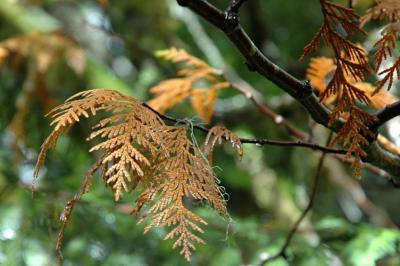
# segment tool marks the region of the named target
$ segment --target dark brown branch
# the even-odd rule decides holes
[[[263,139],[241,139],[241,142],[244,143],[254,144],[261,145],[285,146],[300,147],[311,148],[309,149],[321,151],[328,153],[337,154],[346,154],[347,151],[344,149],[339,149],[331,148],[324,146],[317,145],[317,144],[299,141],[282,141]]]
[[[378,119],[378,121],[372,126],[375,128],[377,128],[381,126],[393,118],[400,116],[400,101],[398,101],[394,103],[386,106],[385,108],[379,111],[375,114]]]
[[[317,189],[320,181],[321,173],[322,168],[326,154],[327,153],[323,152],[319,160],[316,172],[313,181],[310,194],[309,201],[306,207],[292,227],[287,236],[285,241],[283,245],[278,253],[260,262],[260,266],[262,266],[267,263],[272,261],[280,257],[287,259],[286,251],[290,244],[301,223],[312,208],[317,193]],[[329,138],[327,143],[329,143],[332,136],[332,134],[330,134]]]
[[[227,9],[227,12],[233,12],[238,13],[240,8],[244,2],[248,1],[246,0],[232,0],[229,5]]]
[[[248,88],[239,84],[239,83],[230,81],[232,88],[236,90],[247,98],[264,114],[268,117],[272,119],[275,123],[283,127],[287,130],[289,134],[304,142],[309,142],[310,136],[305,132],[297,128],[288,121],[282,116],[273,111],[265,102],[261,95],[256,96],[254,93],[257,91],[252,87]],[[372,173],[381,176],[385,178],[397,186],[392,177],[385,171],[375,166],[368,163],[363,163],[363,167]],[[354,160],[353,158],[349,158],[340,154],[333,154],[337,159],[348,164],[353,164]],[[230,78],[223,77],[227,80]]]
[[[315,121],[336,132],[342,127],[342,121],[337,120],[332,125],[328,124],[329,120],[329,111],[326,107],[322,105],[314,94],[312,88],[309,83],[300,81],[276,65],[263,55],[255,45],[240,25],[238,17],[237,18],[229,16],[227,18],[226,14],[205,0],[177,0],[180,5],[186,6],[225,33],[226,35],[237,48],[245,59],[250,70],[255,71],[274,83],[294,98],[303,105],[314,120]],[[385,152],[381,149],[377,149],[377,145],[370,145],[369,150],[371,151],[365,161],[369,162],[383,168],[393,176],[393,181],[400,185],[400,158],[395,158],[393,154]]]

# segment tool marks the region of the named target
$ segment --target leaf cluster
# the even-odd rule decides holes
[[[49,114],[52,118],[53,131],[43,143],[36,167],[35,176],[37,176],[40,168],[44,161],[48,150],[54,148],[62,133],[85,117],[95,116],[100,111],[112,114],[97,123],[87,140],[100,139],[100,143],[93,146],[90,151],[101,151],[102,156],[86,176],[82,190],[67,205],[64,211],[64,228],[75,203],[89,188],[91,176],[99,169],[103,169],[102,176],[104,181],[113,191],[115,200],[119,200],[124,194],[136,191],[140,192],[132,213],[141,213],[140,222],[147,218],[151,221],[144,231],[146,232],[155,227],[174,227],[164,239],[176,239],[173,247],[179,247],[187,260],[191,259],[191,253],[195,248],[195,243],[205,243],[202,239],[194,233],[203,233],[201,226],[207,224],[203,219],[192,212],[185,205],[185,198],[209,202],[222,216],[227,217],[225,205],[214,172],[198,147],[187,138],[185,129],[166,125],[159,116],[136,99],[123,95],[115,91],[106,89],[84,91],[71,97],[63,104],[53,109]],[[62,241],[63,229],[59,237]]]

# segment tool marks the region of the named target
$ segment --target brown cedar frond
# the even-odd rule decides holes
[[[228,82],[220,81],[221,71],[213,68],[203,61],[181,49],[172,48],[157,52],[158,56],[176,63],[183,63],[185,67],[177,72],[178,78],[166,80],[151,88],[150,92],[156,96],[148,102],[151,107],[161,113],[165,112],[183,100],[190,97],[192,98],[192,105],[197,113],[206,123],[210,123],[215,107],[215,103],[218,90],[231,86]],[[200,81],[204,82],[209,86],[202,88],[196,87],[196,83]]]
[[[336,99],[336,103],[330,115],[330,119],[329,123],[331,124],[337,119],[348,113],[349,117],[336,136],[334,143],[341,141],[344,145],[349,147],[349,151],[348,156],[352,155],[356,158],[354,166],[357,175],[360,175],[360,159],[366,154],[363,150],[363,146],[369,144],[365,136],[373,134],[368,128],[368,123],[374,120],[372,116],[355,107],[356,102],[359,101],[369,104],[371,103],[370,97],[366,92],[354,85],[355,83],[363,81],[370,72],[370,68],[367,57],[367,52],[360,46],[351,42],[348,38],[352,35],[360,33],[366,33],[359,27],[359,17],[353,9],[344,7],[326,0],[320,0],[324,21],[322,26],[309,45],[304,48],[304,52],[301,58],[302,59],[308,54],[318,48],[319,39],[323,40],[325,44],[331,46],[335,55],[335,68],[325,60],[324,63],[326,75],[334,71],[326,87],[320,94],[321,101],[332,101],[332,97]],[[312,76],[321,78],[321,73],[314,70],[318,67],[314,65],[312,69],[308,74]],[[316,82],[321,89],[325,83],[325,79]],[[328,73],[326,67],[331,69]],[[338,29],[343,29],[339,33]]]
[[[40,73],[44,73],[58,60],[62,58],[65,59],[70,68],[77,74],[83,74],[86,64],[84,52],[75,41],[69,38],[61,32],[55,31],[48,33],[37,32],[35,31],[30,33],[7,39],[7,40],[0,42],[0,66],[9,58],[11,64],[15,66],[30,57],[31,55],[35,61],[36,70]]]
[[[322,38],[326,44],[331,46],[335,54],[336,60],[336,67],[332,76],[325,90],[320,95],[322,102],[335,96],[337,100],[336,107],[333,111],[330,120],[331,123],[341,115],[341,113],[349,111],[357,100],[367,103],[371,101],[364,92],[353,85],[353,82],[362,81],[370,71],[370,68],[367,59],[367,54],[364,49],[348,40],[349,35],[357,33],[365,33],[358,25],[358,16],[353,9],[344,7],[326,0],[320,0],[324,18],[324,22],[319,31],[309,45],[304,48],[304,52],[301,59],[309,53],[317,48],[318,39]],[[341,26],[345,32],[344,34],[337,32],[338,26]],[[321,84],[317,84],[321,87]],[[334,67],[327,65],[329,67]]]
[[[398,79],[400,78],[400,55],[393,64],[393,65],[387,68],[380,72],[379,73],[380,75],[384,74],[384,77],[380,80],[378,81],[377,86],[377,92],[381,88],[387,83],[388,88],[389,90],[392,86],[395,74],[396,74]]]
[[[319,93],[323,93],[326,89],[327,84],[329,83],[332,78],[332,73],[336,70],[336,65],[333,59],[324,57],[319,57],[317,58],[312,58],[307,69],[307,73],[306,76],[310,81],[314,88],[316,88]],[[369,83],[363,82],[356,82],[351,84],[353,85],[370,97],[370,106],[378,110],[382,109],[386,106],[398,101],[398,99],[387,91],[381,90],[377,92],[375,87]],[[382,145],[388,150],[396,154],[400,154],[400,148],[395,145],[394,143],[387,139],[382,135],[378,134],[377,138],[378,142]],[[336,100],[336,96],[332,96],[324,100],[324,104],[333,109],[332,103]],[[348,112],[344,114],[342,114],[342,118],[347,119],[349,116]]]
[[[96,115],[101,110],[112,114],[96,124],[88,140],[99,138],[101,142],[93,146],[89,151],[101,151],[103,155],[96,165],[90,176],[101,167],[104,171],[103,178],[105,183],[111,186],[116,200],[120,199],[124,194],[138,189],[140,194],[136,201],[136,206],[132,213],[140,212],[144,206],[148,206],[139,222],[150,216],[150,224],[146,227],[145,233],[153,227],[173,227],[166,239],[177,238],[173,247],[180,247],[183,255],[189,260],[195,243],[205,243],[194,232],[203,232],[198,224],[207,224],[204,220],[187,209],[183,203],[186,198],[192,198],[196,200],[206,201],[216,209],[223,216],[227,216],[225,204],[211,166],[198,148],[187,138],[185,129],[165,125],[162,119],[149,109],[143,106],[141,102],[135,99],[107,89],[100,89],[81,92],[67,99],[65,103],[53,109],[49,114],[53,119],[52,124],[55,128],[42,146],[35,172],[36,177],[48,150],[55,147],[57,140],[65,129],[80,121],[82,116],[87,117]],[[63,233],[69,217],[76,201],[87,190],[85,185],[81,192],[68,202],[63,214],[63,224],[57,244],[57,249],[61,245]]]
[[[366,15],[362,17],[362,23],[363,25],[372,19],[377,19],[382,20],[387,19],[390,23],[382,30],[382,36],[374,45],[377,49],[375,53],[375,67],[376,71],[379,71],[383,61],[393,56],[393,52],[397,45],[397,41],[400,36],[400,2],[396,0],[376,0],[376,5],[368,10]],[[376,92],[382,89],[386,84],[389,91],[393,84],[394,75],[397,74],[397,78],[400,78],[400,61],[398,57],[394,64],[390,67],[380,72],[379,74],[384,74],[383,78],[377,82]]]
[[[373,19],[376,20],[376,19],[380,19],[381,20],[386,18],[390,21],[392,22],[399,21],[400,19],[400,2],[397,0],[375,0],[376,4],[375,6],[367,10],[367,13],[361,19],[362,25]]]
[[[231,131],[225,127],[221,125],[218,125],[211,128],[208,133],[206,139],[204,143],[204,150],[207,155],[208,153],[208,158],[211,163],[212,161],[212,156],[214,148],[217,143],[221,144],[223,140],[231,143],[232,147],[236,149],[240,157],[240,159],[243,155],[243,150],[241,141],[239,137],[238,137]]]
[[[184,63],[191,67],[202,69],[212,68],[205,62],[198,58],[190,54],[186,51],[182,49],[177,49],[174,47],[169,48],[171,49],[161,50],[156,52],[156,55],[167,60],[177,63]],[[219,71],[215,69],[212,69],[216,72],[219,73]]]
[[[150,207],[143,213],[140,222],[149,217],[150,223],[145,229],[145,233],[154,227],[175,226],[164,239],[178,238],[172,247],[181,247],[181,252],[189,261],[191,256],[191,250],[195,249],[193,242],[204,243],[202,239],[195,235],[192,231],[203,232],[198,224],[207,224],[203,219],[188,210],[183,204],[184,197],[191,197],[197,200],[207,200],[223,216],[227,216],[225,205],[219,188],[216,184],[215,176],[209,164],[203,157],[199,148],[189,141],[186,135],[186,131],[181,128],[168,127],[165,136],[167,144],[167,149],[170,153],[169,157],[154,164],[152,171],[155,175],[155,181],[138,197],[136,207],[132,213],[140,211],[146,205]]]
[[[311,83],[313,87],[317,90],[319,94],[322,94],[326,89],[327,84],[331,81],[334,71],[335,73],[336,65],[333,59],[325,57],[318,57],[314,58],[311,58],[309,65],[306,71],[306,77]],[[362,91],[369,97],[370,101],[369,105],[376,109],[381,109],[388,105],[393,103],[397,101],[398,99],[388,92],[384,91],[375,92],[376,88],[369,83],[365,82],[354,82],[350,83],[358,89]],[[332,108],[331,104],[336,100],[336,95],[333,95],[328,98],[324,98],[323,103]],[[351,77],[347,77],[348,80],[351,80]]]
[[[348,148],[347,156],[354,156],[355,159],[352,165],[356,176],[361,177],[361,158],[367,155],[364,150],[364,146],[368,146],[369,142],[367,138],[372,138],[373,140],[376,136],[375,133],[370,130],[369,127],[376,119],[376,117],[365,112],[361,110],[356,107],[353,107],[350,112],[349,117],[332,142],[331,145],[335,145],[339,142],[343,142],[344,146]]]

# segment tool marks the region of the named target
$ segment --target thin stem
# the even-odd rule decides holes
[[[280,146],[289,147],[287,146],[296,147],[302,147],[334,154],[346,154],[347,151],[344,149],[339,149],[322,146],[314,143],[310,143],[301,141],[283,141],[279,140],[259,139],[254,139],[240,138],[241,143],[244,144],[266,145]],[[146,103],[142,103],[143,106],[149,109],[163,119],[172,122],[185,125],[187,124],[187,120],[182,120],[178,119],[162,114],[155,110]],[[194,124],[192,127],[206,133],[210,132],[208,128],[199,125]]]
[[[280,257],[287,259],[286,251],[290,244],[301,223],[312,208],[320,181],[321,173],[322,168],[326,154],[327,153],[323,152],[320,157],[316,171],[314,176],[310,194],[309,201],[306,207],[297,220],[293,225],[287,236],[285,241],[283,245],[278,253],[266,259],[261,261],[260,266],[262,266],[267,263],[272,261]],[[327,144],[330,143],[332,136],[331,132],[328,138]]]

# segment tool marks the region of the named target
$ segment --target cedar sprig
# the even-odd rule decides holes
[[[57,250],[61,249],[64,231],[76,201],[89,190],[90,178],[98,169],[103,168],[103,179],[107,186],[111,187],[116,201],[126,194],[135,191],[140,192],[133,213],[142,213],[139,222],[149,216],[150,222],[146,228],[145,232],[154,227],[173,227],[165,239],[175,239],[174,247],[180,247],[183,255],[189,261],[196,244],[205,242],[196,233],[203,233],[201,226],[207,224],[203,219],[192,212],[183,204],[184,200],[188,198],[207,202],[217,210],[222,216],[227,217],[225,203],[214,173],[210,164],[204,157],[197,145],[193,144],[187,136],[186,129],[166,125],[160,117],[152,110],[146,107],[139,101],[131,97],[125,96],[115,91],[106,89],[99,89],[81,92],[71,97],[63,104],[53,109],[49,114],[52,118],[53,131],[42,145],[35,171],[35,176],[39,175],[39,169],[43,164],[48,150],[55,147],[60,136],[68,128],[79,122],[84,117],[96,116],[100,112],[105,112],[110,115],[96,124],[88,140],[100,139],[100,143],[93,146],[91,152],[100,151],[102,156],[86,176],[81,191],[74,196],[68,203],[62,216],[62,226],[57,243]]]

